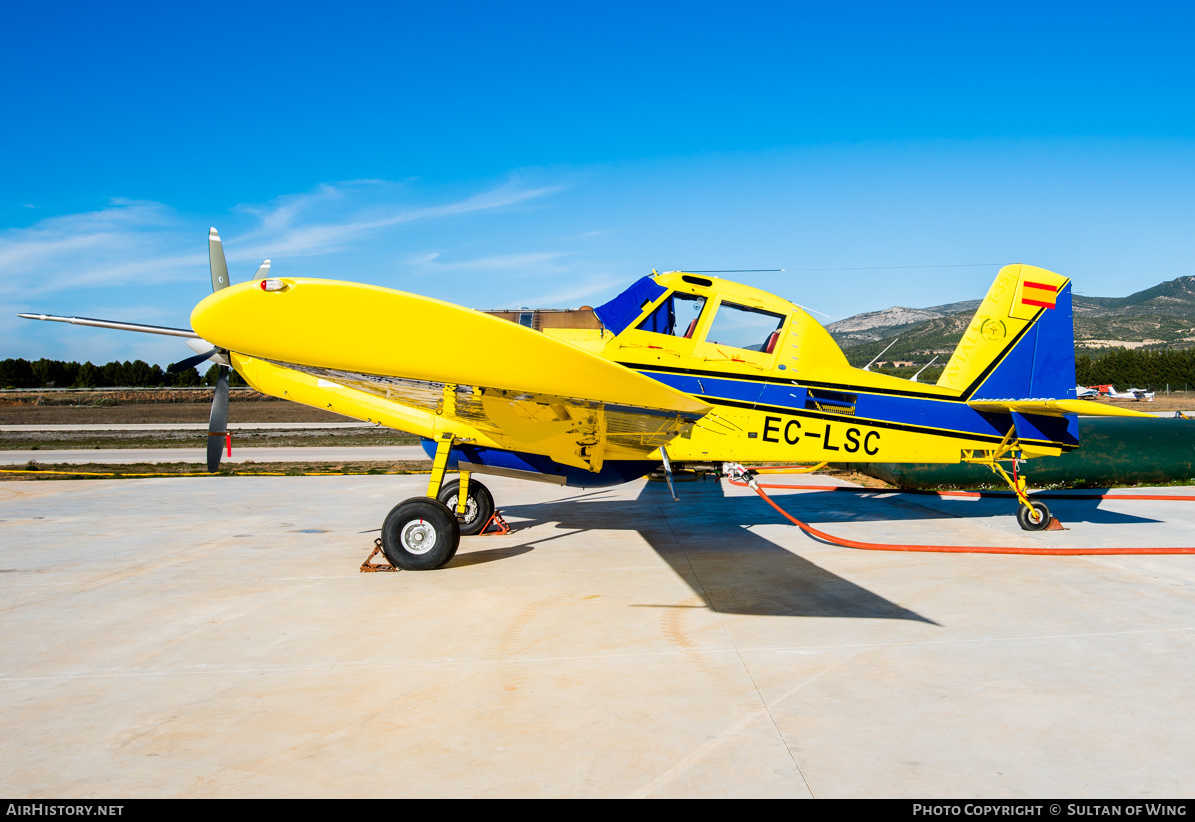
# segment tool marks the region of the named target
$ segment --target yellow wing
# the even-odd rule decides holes
[[[510,322],[433,299],[377,287],[336,281],[298,279],[281,281],[281,290],[263,291],[260,280],[224,289],[203,300],[192,313],[192,326],[206,340],[231,351],[233,364],[245,379],[264,392],[431,437],[447,431],[464,440],[488,446],[541,453],[563,463],[598,471],[605,459],[638,459],[689,429],[710,407],[697,399],[591,353]]]

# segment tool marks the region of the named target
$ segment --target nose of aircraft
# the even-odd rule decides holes
[[[264,326],[271,325],[271,315],[276,314],[259,296],[268,297],[256,281],[223,288],[212,293],[195,306],[190,317],[192,327],[205,339],[222,348],[247,354],[262,355],[269,347],[269,337]]]

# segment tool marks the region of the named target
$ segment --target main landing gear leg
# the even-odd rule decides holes
[[[1017,521],[1021,528],[1028,531],[1063,530],[1061,523],[1051,515],[1048,507],[1042,500],[1029,498],[1025,479],[1018,474],[1020,446],[1015,438],[1015,426],[1009,430],[996,450],[981,452],[974,451],[964,452],[963,461],[986,466],[1007,483],[1018,499]],[[1011,462],[1012,475],[998,463],[1002,461]]]
[[[386,517],[382,530],[382,547],[387,557],[394,566],[407,570],[430,570],[444,565],[456,554],[461,534],[461,527],[454,512],[439,497],[453,441],[452,434],[442,434],[438,441],[427,496],[410,498],[394,507]]]

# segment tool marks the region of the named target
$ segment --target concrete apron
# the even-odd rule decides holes
[[[712,483],[681,484],[679,504],[654,482],[590,491],[486,478],[515,534],[465,539],[454,562],[437,572],[358,573],[389,507],[423,490],[424,477],[217,478],[0,484],[0,703],[7,721],[0,742],[0,792],[13,796],[951,796],[1188,796],[1194,764],[1195,557],[1047,557],[874,553],[823,545],[788,525],[749,492]],[[1009,502],[777,492],[785,508],[825,530],[859,540],[992,544],[1189,544],[1195,540],[1195,503],[1058,501],[1054,510],[1072,531],[1027,535],[1017,529]]]

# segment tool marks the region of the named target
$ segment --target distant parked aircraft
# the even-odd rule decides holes
[[[1139,402],[1143,400],[1153,402],[1155,397],[1155,392],[1150,392],[1143,389],[1134,388],[1130,388],[1123,392],[1117,392],[1113,389],[1109,396],[1115,399],[1131,399]]]
[[[1137,388],[1130,388],[1123,392],[1117,392],[1113,384],[1090,386],[1086,388],[1077,387],[1077,396],[1082,399],[1095,394],[1115,399],[1120,399],[1140,401],[1153,401],[1156,393]]]

